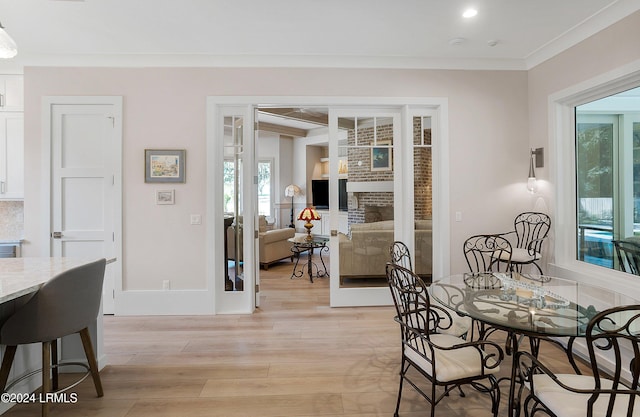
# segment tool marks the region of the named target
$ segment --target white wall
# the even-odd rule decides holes
[[[339,69],[193,68],[65,68],[29,67],[25,70],[25,160],[26,172],[25,209],[25,256],[48,255],[48,236],[38,235],[44,214],[40,212],[42,194],[41,171],[41,100],[44,95],[116,95],[124,97],[123,148],[124,205],[123,280],[125,290],[159,290],[167,273],[171,273],[172,289],[201,289],[205,287],[205,231],[207,223],[205,201],[205,98],[216,95],[418,97],[444,97],[448,98],[450,150],[451,158],[449,167],[451,210],[463,212],[462,222],[451,223],[451,272],[465,271],[461,250],[463,239],[474,233],[503,231],[510,228],[514,215],[531,205],[525,186],[529,158],[527,75],[525,71],[482,71]],[[159,186],[143,183],[143,152],[145,148],[183,148],[187,150],[187,183],[176,185],[176,205],[169,208],[154,205],[153,192]],[[203,226],[190,226],[189,214],[203,214]],[[170,235],[161,233],[169,223],[172,231]],[[295,165],[292,178],[297,178]]]
[[[545,147],[545,168],[536,169],[536,175],[543,181],[539,181],[538,194],[532,203],[549,208],[555,223],[553,228],[554,232],[563,233],[563,221],[558,215],[556,207],[560,202],[555,200],[555,191],[554,181],[563,178],[561,172],[554,172],[554,163],[555,156],[552,152],[556,145],[551,139],[549,115],[550,107],[549,100],[552,95],[615,71],[640,59],[640,49],[637,44],[640,37],[640,12],[636,12],[612,26],[604,30],[551,59],[530,70],[528,79],[529,101],[529,125],[530,147]],[[555,251],[553,235],[546,253],[549,262],[555,262],[554,252]],[[561,198],[573,199],[574,195],[566,195]],[[568,161],[558,161],[559,165],[564,165]],[[571,138],[560,138],[566,140],[571,140]]]

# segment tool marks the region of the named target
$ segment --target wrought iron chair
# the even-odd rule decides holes
[[[541,266],[537,263],[541,258],[542,245],[550,230],[551,226],[551,219],[547,214],[538,212],[525,212],[516,216],[514,223],[514,230],[500,235],[512,240],[512,246],[511,267],[521,273],[524,265],[534,265],[541,275],[543,273]]]
[[[520,375],[529,391],[524,403],[525,417],[532,416],[540,412],[556,417],[628,417],[640,415],[640,304],[621,307],[616,307],[599,313],[592,318],[587,326],[586,337],[592,375],[557,374],[535,357],[526,351],[519,352],[517,357]],[[519,394],[520,399],[525,391],[521,388]]]
[[[501,235],[491,234],[475,235],[468,238],[463,245],[463,252],[468,266],[471,273],[495,272],[504,271],[508,271],[511,269],[512,249],[511,243]]]
[[[431,404],[431,417],[435,416],[435,406],[453,390],[463,384],[469,384],[474,388],[491,396],[493,415],[497,417],[500,399],[500,390],[495,376],[504,357],[504,353],[498,344],[484,340],[470,342],[459,337],[441,332],[451,327],[453,319],[449,311],[436,304],[431,304],[426,285],[421,278],[408,269],[388,262],[386,269],[387,278],[397,313],[396,320],[401,325],[402,356],[397,403],[394,416],[398,417],[404,380],[408,383],[424,398]],[[428,393],[420,387],[424,384],[417,380],[418,374],[430,382],[431,388]],[[411,367],[418,373],[410,372]],[[436,387],[442,388],[438,393]]]
[[[394,241],[391,246],[390,249],[391,262],[394,264],[399,265],[409,270],[413,271],[412,261],[410,252],[407,246],[402,242],[398,241]]]
[[[400,241],[394,241],[390,248],[391,263],[401,266],[415,273],[413,269],[413,264],[411,254],[406,244]],[[471,327],[472,323],[471,319],[468,317],[460,315],[452,311],[449,311],[452,316],[453,320],[452,326],[448,329],[440,329],[445,332],[451,334],[465,338],[467,333]]]
[[[613,240],[615,251],[619,264],[620,270],[631,274],[640,275],[640,245],[629,241],[621,240]]]
[[[490,273],[503,271],[507,273],[510,269],[510,264],[512,249],[510,242],[501,235],[491,234],[485,234],[481,235],[474,235],[465,240],[463,247],[463,251],[470,273],[477,276],[477,280],[484,279],[481,275],[487,275],[486,279],[491,279]],[[498,329],[485,325],[484,323],[474,320],[475,327],[481,340],[485,339]],[[473,339],[473,332],[469,337]],[[494,280],[499,283],[499,280]]]

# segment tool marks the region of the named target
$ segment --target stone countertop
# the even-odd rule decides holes
[[[23,243],[24,241],[24,239],[4,239],[0,238],[0,245],[19,245]]]
[[[0,303],[6,302],[36,291],[47,281],[58,274],[91,261],[87,259],[73,258],[4,258],[0,259]]]

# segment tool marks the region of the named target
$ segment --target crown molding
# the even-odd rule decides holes
[[[595,15],[588,18],[538,49],[525,58],[526,68],[528,70],[561,53],[630,15],[640,10],[640,3],[636,0],[619,0],[605,9],[600,11]]]

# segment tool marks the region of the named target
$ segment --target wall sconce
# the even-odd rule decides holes
[[[535,173],[535,167],[539,167],[544,167],[544,155],[543,148],[537,148],[535,149],[531,149],[530,156],[530,163],[528,179],[527,184],[527,188],[531,194],[536,193],[537,185],[536,175]],[[535,160],[535,166],[534,168],[534,158]]]

